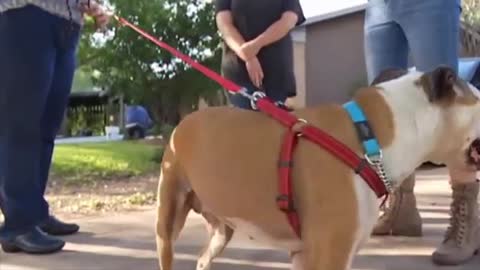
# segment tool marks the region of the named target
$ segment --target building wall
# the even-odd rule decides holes
[[[304,107],[306,104],[306,77],[305,54],[305,41],[294,41],[293,51],[294,55],[294,71],[296,80],[297,96],[289,100],[289,104],[298,107]]]
[[[306,81],[305,85],[306,89],[306,105],[309,106],[318,104],[331,102],[342,103],[348,100],[351,96],[352,92],[360,86],[366,84],[366,72],[363,47],[363,32],[364,10],[351,14],[312,24],[306,27],[305,63],[306,71],[305,77]]]

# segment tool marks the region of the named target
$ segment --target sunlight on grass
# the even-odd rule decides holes
[[[108,178],[136,176],[152,172],[158,168],[161,155],[161,148],[158,146],[147,145],[142,143],[128,142],[111,142],[107,143],[78,144],[66,145],[58,145],[55,150],[53,159],[52,174],[68,182],[88,182],[93,181],[97,178],[108,179]]]

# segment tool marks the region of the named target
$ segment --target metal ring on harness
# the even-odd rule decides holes
[[[380,150],[378,154],[379,155],[376,155],[374,159],[373,159],[366,154],[364,156],[366,160],[367,160],[370,165],[375,165],[379,163],[383,158],[383,152]]]
[[[296,132],[296,136],[300,137],[304,135],[303,134],[299,129],[301,129],[302,126],[307,125],[308,125],[308,121],[302,118],[298,118],[296,124],[295,122],[292,126],[292,129]],[[300,125],[300,127],[296,127],[299,125]]]

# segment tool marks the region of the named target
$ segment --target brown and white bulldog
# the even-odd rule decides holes
[[[294,269],[349,270],[355,253],[369,237],[378,216],[380,202],[367,184],[346,165],[320,147],[306,140],[300,140],[294,154],[293,180],[295,205],[301,221],[302,239],[297,237],[284,214],[276,205],[278,178],[277,163],[285,128],[275,120],[262,113],[227,107],[212,107],[190,114],[177,126],[164,153],[158,191],[157,244],[160,268],[164,270],[172,270],[173,245],[184,225],[188,212],[193,210],[205,217],[209,226],[210,240],[197,265],[197,270],[209,269],[213,258],[223,250],[235,231],[246,234],[253,239],[290,252]],[[478,89],[458,79],[450,68],[441,67],[429,73],[411,72],[400,73],[393,71],[382,74],[378,85],[359,90],[354,98],[362,108],[383,150],[383,163],[389,177],[396,186],[420,165],[427,161],[446,164],[450,167],[476,169],[468,148],[480,134],[474,127],[480,122],[480,105]],[[296,110],[294,114],[330,134],[363,156],[363,149],[349,115],[341,105],[324,105]]]

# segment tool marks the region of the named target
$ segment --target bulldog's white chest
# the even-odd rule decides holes
[[[250,240],[264,244],[272,248],[293,251],[297,251],[301,250],[301,246],[302,242],[299,238],[283,239],[279,239],[268,233],[263,230],[254,224],[250,222],[237,218],[226,218],[226,223],[236,231],[244,235],[248,236]]]
[[[353,251],[355,252],[365,244],[369,237],[377,220],[378,216],[379,208],[379,202],[375,194],[364,180],[364,179],[357,175],[353,179],[354,182],[355,192],[357,200],[358,209],[358,224],[357,228],[356,235],[355,247]]]

